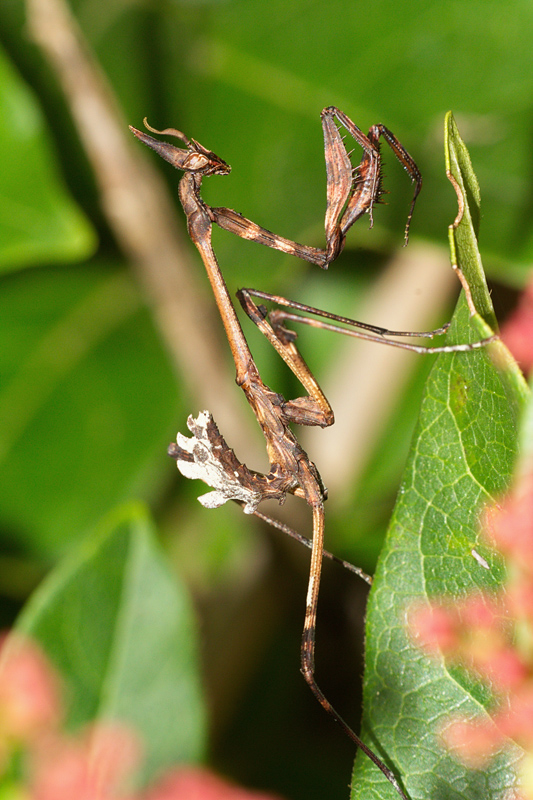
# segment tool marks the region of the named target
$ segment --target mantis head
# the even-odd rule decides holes
[[[155,129],[150,126],[145,117],[144,124],[152,133],[175,136],[186,144],[186,149],[164,142],[160,141],[149,135],[129,126],[132,132],[139,140],[152,149],[177,169],[206,176],[217,174],[222,175],[229,174],[231,167],[213,152],[206,149],[200,143],[193,139],[189,139],[181,132],[172,128],[168,128],[161,131]]]

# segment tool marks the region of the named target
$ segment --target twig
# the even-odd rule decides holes
[[[196,277],[187,246],[176,223],[175,208],[169,193],[156,170],[131,148],[126,126],[113,93],[64,0],[26,0],[29,33],[46,54],[64,91],[81,139],[93,168],[100,189],[102,206],[117,240],[134,266],[138,278],[146,293],[180,379],[187,391],[204,405],[217,408],[219,419],[232,430],[232,437],[238,449],[248,457],[255,432],[239,414],[223,369],[224,355],[214,331],[215,325],[211,304],[205,301],[204,288]]]

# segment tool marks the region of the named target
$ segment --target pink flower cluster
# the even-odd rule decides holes
[[[512,740],[523,748],[526,755],[523,760],[521,798],[533,798],[533,473],[522,479],[509,497],[496,506],[489,507],[484,514],[483,529],[488,540],[504,555],[507,571],[506,586],[500,592],[478,592],[452,604],[445,599],[414,609],[410,616],[410,627],[418,642],[428,651],[442,654],[447,660],[460,663],[489,683],[496,697],[490,716],[477,719],[451,718],[441,733],[446,744],[468,767],[481,768],[499,750]]]
[[[501,336],[504,342],[520,365],[524,372],[529,373],[533,367],[533,280],[526,287],[515,310],[502,327]]]
[[[87,727],[75,736],[66,734],[61,728],[63,718],[59,680],[40,650],[31,642],[18,636],[10,635],[0,640],[0,796],[27,800],[276,800],[274,796],[251,792],[234,785],[202,768],[189,767],[175,768],[164,775],[157,783],[140,793],[128,788],[130,780],[142,757],[142,748],[138,739],[130,729],[115,723],[100,723]]]

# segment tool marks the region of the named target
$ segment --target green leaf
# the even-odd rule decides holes
[[[526,408],[522,422],[521,431],[521,442],[519,468],[521,474],[528,475],[533,473],[533,392],[530,392],[529,401]]]
[[[118,503],[136,497],[149,498],[165,473],[172,476],[172,466],[165,457],[166,447],[175,434],[176,406],[176,386],[170,366],[136,287],[126,272],[109,263],[98,263],[70,270],[46,268],[4,276],[0,293],[0,488],[0,519],[5,537],[13,547],[53,559]]]
[[[474,327],[470,335],[478,338],[488,337],[498,328],[483,268],[477,240],[480,217],[480,190],[467,149],[460,136],[452,113],[448,112],[445,119],[445,160],[447,172],[455,183],[460,196],[459,204],[461,211],[453,224],[449,226],[449,240],[452,264],[460,268],[467,281],[473,304],[477,313],[470,316]],[[505,382],[509,394],[510,402],[526,402],[529,393],[523,375],[515,361],[501,340],[490,345],[493,359],[498,368],[501,380]],[[450,342],[460,342],[452,327],[449,337]],[[462,336],[467,332],[462,330],[458,336]]]
[[[16,627],[38,641],[59,671],[67,690],[69,726],[75,728],[91,721],[117,720],[131,725],[142,738],[146,754],[143,780],[149,779],[162,769],[173,764],[194,762],[203,758],[206,742],[205,712],[200,689],[196,622],[186,589],[173,574],[156,540],[154,529],[143,507],[131,505],[118,510],[108,517],[98,534],[54,570],[29,602]]]
[[[477,241],[481,214],[481,199],[479,185],[473,169],[470,157],[465,145],[460,136],[452,113],[448,112],[445,119],[444,133],[445,139],[445,161],[447,173],[456,184],[458,195],[459,212],[455,222],[449,226],[449,239],[452,264],[457,265],[460,251],[461,270],[468,279],[469,287],[476,310],[492,329],[496,329],[496,320],[483,269]]]
[[[502,578],[501,565],[480,536],[477,519],[482,505],[497,498],[507,486],[514,468],[519,415],[528,390],[502,344],[497,342],[482,350],[438,356],[428,379],[406,469],[368,605],[363,738],[396,773],[408,797],[437,799],[499,797],[514,783],[513,765],[518,753],[509,749],[481,772],[469,772],[442,749],[437,737],[439,728],[453,712],[474,716],[485,713],[478,689],[440,661],[432,661],[413,644],[406,629],[407,611],[415,604],[443,594],[457,598],[474,589],[499,586]],[[487,323],[494,319],[490,298],[484,282],[474,229],[479,207],[479,192],[466,151],[450,115],[447,119],[447,163],[460,187],[466,210],[453,236],[452,260],[462,269],[481,313],[471,317],[464,295],[460,298],[449,334],[449,342],[470,342],[490,333]],[[360,798],[394,798],[397,793],[369,761],[359,755],[354,768],[353,796]],[[489,563],[488,571],[472,555],[473,548]]]
[[[66,191],[50,146],[43,117],[35,99],[11,65],[4,52],[0,48],[0,151],[3,155],[0,212],[0,272],[50,262],[76,261],[91,255],[96,246],[96,233]]]

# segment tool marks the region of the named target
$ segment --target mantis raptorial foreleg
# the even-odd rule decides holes
[[[379,141],[382,136],[416,185],[405,229],[405,243],[407,243],[414,206],[422,185],[421,175],[414,161],[395,136],[384,125],[373,125],[366,136],[341,110],[331,106],[321,111],[327,179],[327,201],[325,219],[326,249],[301,244],[273,233],[229,208],[203,206],[212,222],[238,236],[290,254],[325,268],[342,252],[348,230],[362,215],[368,212],[372,226],[374,205],[379,202],[382,192],[382,165]],[[135,135],[175,167],[203,176],[229,173],[230,169],[227,164],[194,140],[189,140],[183,133],[172,128],[158,131],[148,126],[145,119],[146,126],[154,133],[173,135],[187,145],[187,151],[165,143],[131,128]],[[363,150],[362,160],[357,167],[353,168],[335,118]],[[215,156],[210,163],[209,156]]]

